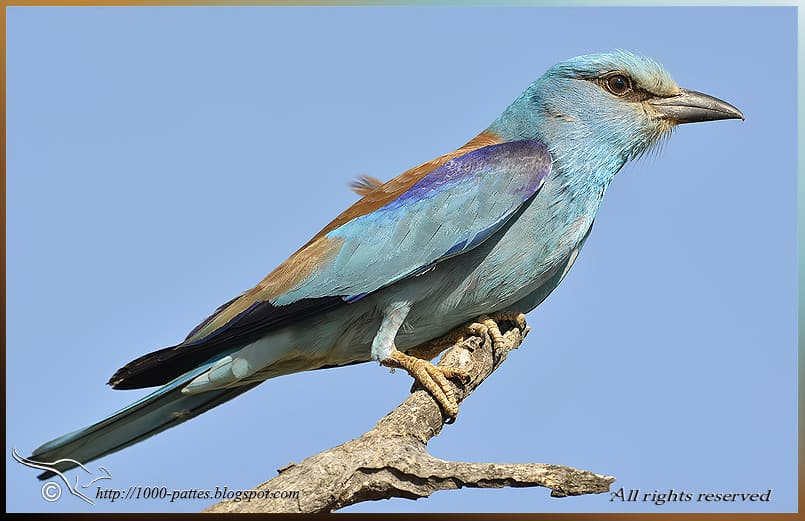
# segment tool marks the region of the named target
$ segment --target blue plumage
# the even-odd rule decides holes
[[[680,88],[657,62],[625,51],[576,57],[555,65],[529,87],[485,131],[459,149],[410,170],[384,184],[361,184],[362,199],[343,213],[256,286],[220,307],[180,344],[147,354],[123,367],[109,381],[117,389],[165,384],[152,394],[95,425],[47,443],[35,451],[31,459],[42,461],[71,458],[86,462],[129,445],[201,413],[270,378],[299,371],[374,360],[415,373],[450,416],[457,412],[428,363],[405,354],[414,347],[443,335],[482,314],[528,312],[542,302],[566,275],[588,236],[605,191],[621,166],[660,143],[679,123],[744,118],[738,109],[713,97]]]
[[[502,227],[518,208],[538,191],[550,171],[550,157],[544,144],[533,141],[516,141],[481,148],[461,156],[432,171],[399,197],[373,212],[356,218],[327,234],[326,239],[341,241],[341,249],[331,262],[319,266],[316,275],[298,287],[276,299],[274,303],[285,304],[301,299],[343,294],[352,302],[356,295],[365,295],[420,272],[434,264],[475,247],[486,237]]]

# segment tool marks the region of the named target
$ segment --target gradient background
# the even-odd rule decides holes
[[[98,420],[146,393],[111,390],[103,384],[120,365],[152,349],[174,344],[222,302],[251,286],[355,199],[346,183],[363,172],[384,179],[462,144],[488,125],[526,86],[553,63],[575,55],[621,47],[642,52],[662,61],[680,85],[724,98],[742,109],[748,119],[680,127],[661,155],[628,165],[611,186],[584,251],[560,288],[528,318],[533,330],[526,343],[463,405],[458,421],[430,443],[432,455],[457,460],[560,463],[618,477],[617,488],[680,492],[773,492],[771,503],[612,503],[608,494],[554,500],[545,489],[464,490],[437,493],[425,501],[396,500],[365,503],[343,511],[625,511],[792,511],[796,509],[796,11],[792,8],[29,8],[7,8],[7,509],[11,511],[198,511],[213,501],[84,503],[66,494],[56,503],[43,502],[35,472],[11,460],[12,446],[25,455],[44,441]],[[111,487],[165,486],[171,489],[248,489],[274,476],[274,469],[358,436],[406,397],[412,380],[402,373],[367,364],[278,378],[195,420],[97,462],[112,472]]]

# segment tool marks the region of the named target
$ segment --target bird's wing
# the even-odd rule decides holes
[[[459,157],[432,171],[404,193],[384,206],[370,213],[356,217],[328,233],[318,240],[334,250],[327,261],[318,265],[315,273],[295,287],[272,299],[275,305],[289,304],[304,299],[337,295],[350,302],[405,278],[422,272],[436,263],[474,248],[503,226],[508,220],[540,187],[550,169],[550,156],[544,145],[535,141],[519,141],[484,147]]]
[[[259,338],[271,330],[358,299],[401,280],[421,273],[437,263],[475,248],[504,225],[541,187],[551,168],[550,153],[542,143],[535,141],[517,141],[484,146],[455,157],[432,169],[405,190],[393,190],[395,179],[377,189],[343,214],[253,288],[225,304],[192,331],[182,344],[146,355],[122,368],[109,382],[118,389],[160,384],[213,356],[218,356]],[[158,365],[160,370],[151,372],[154,379],[142,377]],[[384,188],[393,195],[383,200]],[[365,200],[373,196],[376,201],[369,206]]]

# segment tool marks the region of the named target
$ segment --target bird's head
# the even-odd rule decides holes
[[[566,60],[552,67],[536,81],[509,107],[490,129],[505,139],[537,139],[547,144],[555,159],[591,166],[610,178],[625,162],[642,154],[661,141],[676,126],[683,123],[742,118],[743,114],[730,104],[708,95],[680,88],[657,61],[625,51],[587,55]]]

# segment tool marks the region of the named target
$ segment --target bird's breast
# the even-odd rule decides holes
[[[553,179],[546,183],[538,194],[498,232],[475,249],[437,265],[432,271],[410,282],[418,287],[410,293],[414,299],[421,297],[420,304],[413,307],[411,318],[412,330],[438,316],[442,321],[447,315],[461,321],[471,319],[480,314],[492,312],[517,302],[549,282],[555,285],[563,277],[554,277],[568,268],[568,260],[573,252],[577,250],[590,228],[600,201],[570,193],[560,179]]]
[[[488,269],[487,276],[496,277],[498,270],[505,274],[506,283],[516,286],[520,284],[527,286],[539,285],[545,276],[561,264],[565,264],[568,255],[577,248],[589,230],[600,204],[600,191],[575,192],[560,176],[548,180],[544,187],[501,236],[499,241],[490,252],[489,261],[483,266]]]

